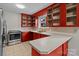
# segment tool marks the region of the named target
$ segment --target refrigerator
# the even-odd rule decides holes
[[[2,15],[3,12],[1,8],[0,11],[0,56],[4,55],[3,54],[3,46],[2,41],[3,29],[3,13]]]

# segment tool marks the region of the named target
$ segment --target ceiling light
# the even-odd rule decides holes
[[[17,7],[21,9],[24,9],[26,7],[24,5],[20,4],[16,4],[16,8]]]

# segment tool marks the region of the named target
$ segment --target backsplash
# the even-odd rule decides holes
[[[42,32],[52,32],[50,31],[60,32],[71,33],[75,33],[79,28],[79,27],[47,27],[35,28],[31,27],[27,27],[25,28],[21,28],[21,30],[26,31],[33,31],[31,30]]]
[[[50,31],[63,32],[68,33],[72,33],[76,32],[79,28],[79,27],[43,27],[41,28],[40,29],[40,30],[48,32]]]
[[[56,31],[69,33],[73,33],[77,31],[77,29],[79,29],[78,27],[54,27],[56,28],[52,28],[51,30]]]

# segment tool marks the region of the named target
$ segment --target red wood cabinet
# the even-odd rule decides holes
[[[40,38],[47,37],[49,35],[41,34],[40,33]]]
[[[67,56],[68,52],[68,43],[67,42],[65,43],[59,47],[57,48],[53,51],[48,54],[40,54],[40,53],[36,51],[37,50],[32,47],[32,56]]]
[[[39,54],[33,47],[32,50],[32,55],[35,56],[67,56],[68,50],[68,42],[65,43],[50,53],[48,54]],[[49,36],[47,35],[41,34],[33,32],[22,32],[21,35],[21,42],[23,42],[33,40],[45,37]]]
[[[21,27],[35,27],[35,17],[31,15],[26,15],[28,14],[21,13]]]
[[[27,25],[27,14],[23,14],[22,12],[21,17],[21,27],[26,27]]]
[[[23,42],[28,41],[30,37],[29,36],[29,32],[22,32],[21,35],[21,41]]]
[[[21,14],[21,25],[23,27],[24,26],[24,27],[35,27],[36,24],[36,22],[35,22],[35,18],[37,19],[39,17],[39,15],[42,15],[47,13],[47,18],[46,18],[46,26],[48,26],[48,27],[78,27],[79,26],[79,3],[76,3],[76,6],[75,6],[75,13],[74,13],[74,10],[73,10],[74,9],[74,5],[75,3],[74,3],[69,8],[66,3],[55,3],[51,5],[50,7],[48,7],[42,11],[34,14],[34,15],[30,15],[34,18],[31,19],[32,20],[32,23],[30,23],[30,21],[28,21],[28,17],[27,17],[28,15],[27,14],[24,14],[23,13]],[[73,12],[73,14],[69,16],[66,15],[69,14],[69,12]],[[68,11],[69,9],[71,9],[71,11]],[[74,24],[70,24],[70,23],[74,23]],[[72,22],[70,22],[71,20]],[[31,26],[29,24],[31,24]],[[35,14],[37,14],[35,15]],[[74,15],[74,14],[76,14]],[[71,4],[71,3],[70,4]],[[48,11],[47,11],[48,10]],[[41,14],[40,14],[41,13]],[[71,13],[70,13],[71,14]],[[49,16],[49,17],[48,17]],[[74,19],[74,20],[73,19]],[[73,21],[72,20],[73,20]],[[28,23],[28,24],[27,24]],[[59,24],[59,25],[58,25]],[[68,24],[69,24],[69,25]]]
[[[33,40],[38,39],[40,38],[40,34],[38,33],[33,33]]]
[[[22,32],[21,35],[21,41],[23,42],[31,40],[33,40],[41,38],[48,36],[48,35],[41,34],[32,32]]]
[[[32,32],[22,32],[21,35],[21,42],[23,42],[28,41],[33,39]]]
[[[33,33],[33,40],[35,39],[44,38],[42,37],[47,37],[48,35],[36,33]]]
[[[58,3],[53,4],[50,9],[48,9],[48,12],[50,11],[50,13],[47,14],[51,16],[48,18],[47,16],[47,22],[46,23],[47,23],[47,26],[49,27],[51,24],[52,23],[52,26],[51,27],[78,27],[79,26],[79,4],[78,3],[69,3],[68,5],[67,3],[60,3],[58,7]],[[56,24],[56,25],[53,25],[55,22],[54,21],[59,22],[60,25],[59,26]],[[54,19],[56,19],[55,21]],[[60,10],[58,11],[58,10]],[[49,19],[49,18],[51,18]],[[50,19],[52,19],[50,20]],[[53,22],[52,21],[53,20]],[[51,21],[49,22],[49,21]],[[57,7],[56,7],[57,6]],[[48,20],[49,20],[49,21]]]

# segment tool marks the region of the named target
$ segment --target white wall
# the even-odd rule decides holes
[[[7,26],[7,30],[17,30],[21,28],[21,24],[20,26],[21,23],[21,21],[20,14],[18,13],[16,13],[4,11],[4,19],[6,20]]]
[[[69,42],[69,54],[71,55],[75,55],[79,56],[79,28],[76,33],[75,32],[72,38]]]

